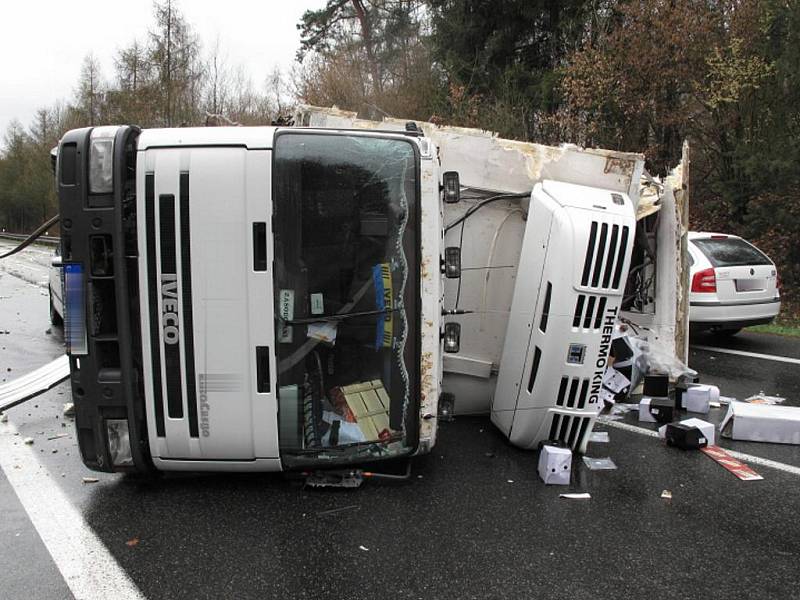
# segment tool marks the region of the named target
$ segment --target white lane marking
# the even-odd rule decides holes
[[[691,345],[690,348],[712,352],[724,353],[729,354],[755,358],[763,359],[800,365],[800,359],[776,355],[758,353],[732,349],[713,347],[701,345]]]
[[[800,475],[800,467],[795,466],[748,454],[732,450],[725,448],[725,451],[732,456],[742,461],[779,470],[796,475]],[[597,421],[602,424],[615,428],[655,438],[659,437],[658,432],[622,422],[607,420],[600,416]]]
[[[79,600],[90,600],[110,598],[128,600],[141,600],[145,598],[61,490],[38,460],[32,447],[25,446],[13,424],[0,425],[0,465],[75,598]]]

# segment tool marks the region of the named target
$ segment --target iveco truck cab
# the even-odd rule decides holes
[[[424,453],[434,445],[442,359],[442,193],[436,149],[419,131],[395,132],[254,127],[146,130],[117,126],[71,130],[60,140],[56,171],[60,207],[66,338],[80,452],[87,467],[103,471],[187,470],[272,471],[349,465]],[[458,331],[451,326],[444,344],[458,349]]]

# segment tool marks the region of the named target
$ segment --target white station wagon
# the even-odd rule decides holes
[[[732,335],[747,326],[770,323],[780,312],[780,280],[774,263],[762,252],[744,239],[733,235],[703,232],[690,232],[688,248],[690,259],[690,303],[689,320],[693,329]]]

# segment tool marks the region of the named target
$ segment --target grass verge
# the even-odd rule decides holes
[[[786,325],[779,323],[769,323],[771,324],[753,326],[746,328],[746,331],[759,333],[763,333],[794,337],[800,337],[800,326],[790,325]]]

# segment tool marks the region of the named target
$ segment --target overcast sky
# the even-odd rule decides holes
[[[113,72],[113,58],[117,49],[127,45],[134,39],[144,40],[154,21],[152,0],[81,0],[74,2],[59,0],[3,0],[1,12],[3,24],[0,28],[0,147],[9,123],[16,117],[27,129],[37,108],[70,98],[75,88],[84,57],[91,51],[101,63],[105,77],[110,78]],[[242,64],[252,77],[255,86],[259,88],[275,64],[290,69],[300,42],[296,25],[305,9],[323,7],[326,0],[178,0],[177,5],[186,19],[200,36],[206,50],[219,38],[222,50],[230,65]]]

